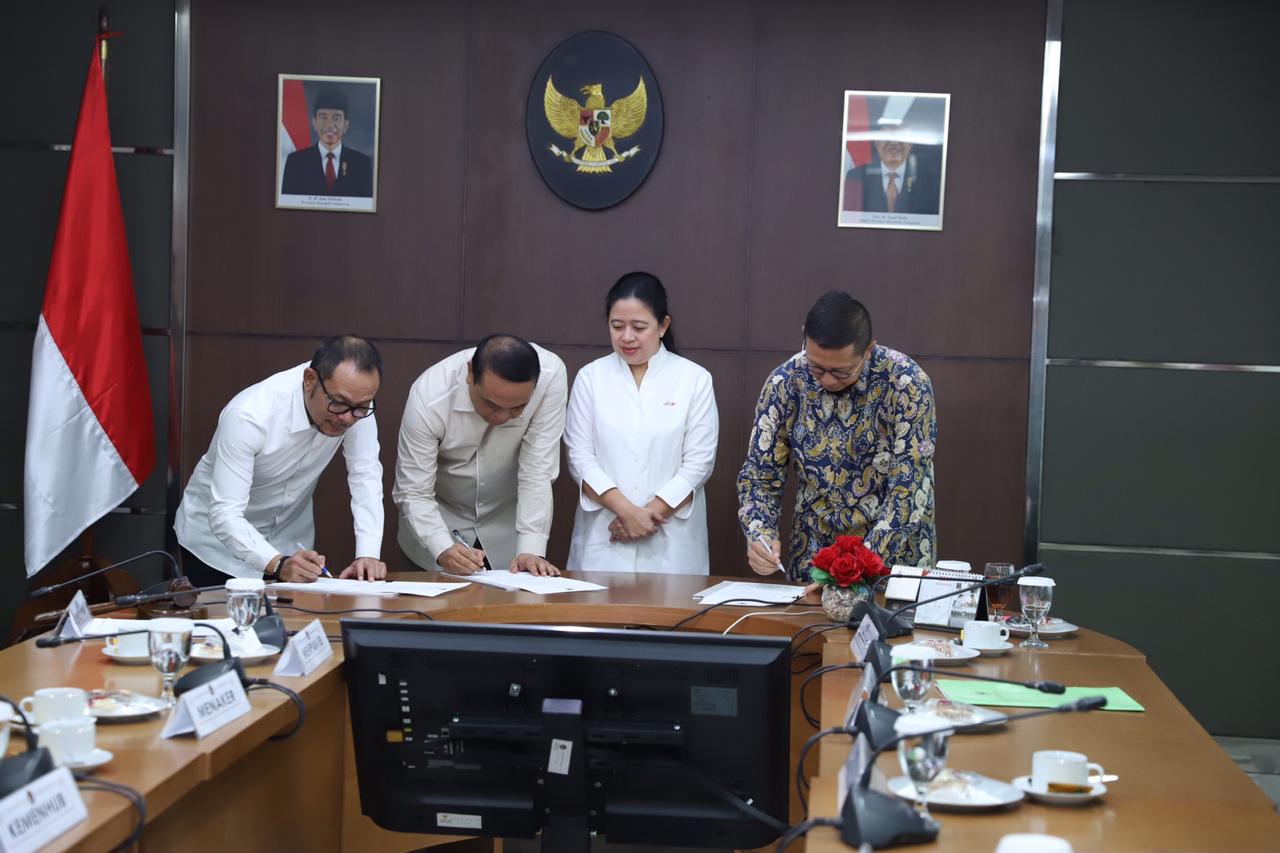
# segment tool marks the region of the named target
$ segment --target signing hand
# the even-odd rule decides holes
[[[352,578],[359,580],[384,580],[387,572],[386,564],[374,558],[366,557],[361,557],[356,559],[340,573],[339,578],[345,579]]]
[[[780,541],[774,539],[768,548],[758,539],[753,539],[747,551],[747,560],[752,570],[759,575],[769,575],[778,571],[780,563],[781,547]]]
[[[437,562],[446,573],[465,575],[484,571],[484,551],[467,547],[461,544],[455,544],[438,555]]]
[[[287,558],[280,569],[280,577],[282,581],[308,583],[313,582],[321,575],[325,562],[324,556],[313,550],[307,549],[300,549]]]
[[[559,576],[561,572],[558,568],[542,557],[527,553],[520,553],[512,560],[508,570],[513,573],[524,571],[533,575],[548,576]]]

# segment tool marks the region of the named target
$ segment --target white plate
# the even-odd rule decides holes
[[[92,770],[102,766],[112,760],[115,756],[110,751],[100,748],[95,748],[93,752],[88,756],[76,762],[69,762],[66,766],[74,770]]]
[[[1008,642],[1001,642],[994,646],[990,647],[975,648],[981,656],[998,656],[1006,654],[1013,648],[1013,644]]]
[[[1066,793],[1050,792],[1033,784],[1030,776],[1024,776],[1013,779],[1013,785],[1034,799],[1047,803],[1059,805],[1078,805],[1090,802],[1105,794],[1107,790],[1106,786],[1100,783],[1094,784],[1092,790],[1086,793]]]
[[[999,808],[1019,802],[1024,798],[1024,793],[1013,785],[972,772],[943,770],[930,786],[926,799],[928,806],[956,810],[977,810]],[[888,781],[888,789],[900,798],[913,802],[917,801],[915,787],[907,776],[898,776]]]
[[[102,723],[131,722],[155,715],[169,707],[165,702],[157,697],[126,690],[95,690],[90,692],[89,703],[90,714]]]
[[[200,662],[212,662],[224,659],[221,644],[211,645],[200,643],[192,645],[191,659]],[[254,665],[265,661],[279,654],[281,650],[277,647],[264,645],[261,653],[250,655],[238,654],[234,656],[239,658],[244,666]]]
[[[150,664],[150,655],[149,653],[138,656],[120,654],[116,647],[106,646],[102,646],[102,653],[115,663],[126,665],[137,665]]]
[[[1066,635],[1078,631],[1079,626],[1051,616],[1040,628],[1038,632],[1041,637],[1052,637]],[[1007,621],[1005,625],[1013,636],[1030,636],[1030,627],[1027,623]]]
[[[961,665],[970,660],[979,656],[979,652],[975,649],[966,648],[950,640],[928,639],[891,647],[893,659],[910,658],[912,649],[922,648],[927,651],[922,654],[923,657],[931,657],[934,665],[939,666]]]
[[[943,699],[931,699],[924,702],[921,709],[949,723],[967,726],[958,733],[967,733],[983,731],[1001,725],[1007,721],[1007,715],[986,707],[976,706]]]

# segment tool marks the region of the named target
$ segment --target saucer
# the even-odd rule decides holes
[[[982,656],[997,656],[1006,654],[1013,648],[1013,644],[1008,642],[1002,642],[990,647],[964,647],[975,649]]]
[[[914,650],[920,658],[930,658],[934,666],[962,665],[969,660],[979,656],[978,650],[965,647],[948,640],[926,639],[892,647],[892,655],[894,659],[910,659]]]
[[[78,761],[68,762],[65,766],[74,770],[92,770],[102,766],[111,761],[114,757],[113,753],[107,750],[100,748],[95,748],[90,755]]]
[[[192,645],[191,660],[202,662],[212,662],[224,659],[221,645],[212,646],[203,643]],[[246,666],[254,665],[265,661],[279,654],[281,650],[274,646],[264,645],[260,653],[249,655],[233,654],[233,657],[237,658]]]
[[[126,690],[93,690],[89,696],[89,713],[102,723],[129,722],[147,718],[167,709],[169,705],[159,698]]]
[[[1106,786],[1100,783],[1094,784],[1092,790],[1086,793],[1066,793],[1050,792],[1033,784],[1030,776],[1022,776],[1012,780],[1013,785],[1034,799],[1050,804],[1063,805],[1078,805],[1090,802],[1105,794],[1107,790]]]
[[[966,771],[952,771],[944,769],[931,784],[926,795],[926,802],[931,807],[956,810],[976,810],[1000,808],[1019,802],[1024,798],[1023,791],[1013,785],[975,773]],[[888,780],[888,789],[898,797],[912,802],[916,801],[915,785],[904,775]]]
[[[150,664],[150,653],[139,655],[122,655],[116,647],[102,646],[102,653],[115,663],[125,665],[137,665]]]
[[[1038,630],[1038,634],[1042,637],[1052,637],[1063,636],[1078,631],[1079,626],[1055,617],[1050,617],[1045,620]],[[1015,621],[1011,619],[1004,623],[1012,635],[1021,637],[1030,635],[1030,625],[1024,621]]]

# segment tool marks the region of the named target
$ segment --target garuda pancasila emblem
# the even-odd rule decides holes
[[[610,173],[611,167],[639,153],[638,145],[620,153],[615,144],[615,139],[625,139],[638,131],[645,121],[647,106],[646,88],[642,76],[633,92],[606,107],[601,84],[590,84],[579,90],[588,97],[584,105],[560,93],[549,75],[544,96],[544,108],[549,125],[561,136],[574,142],[572,149],[566,152],[554,144],[550,145],[550,152],[568,163],[576,164],[578,173]],[[613,155],[607,156],[606,149]]]

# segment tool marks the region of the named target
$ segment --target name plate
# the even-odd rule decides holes
[[[846,708],[846,714],[844,720],[844,726],[851,726],[862,703],[868,699],[876,683],[874,667],[868,662],[862,667],[862,677],[852,693]]]
[[[202,738],[250,712],[251,706],[237,673],[232,671],[204,685],[189,691],[181,696],[162,732],[162,736],[166,738],[194,732],[197,738]]]
[[[319,620],[315,619],[290,639],[285,650],[273,671],[274,676],[308,676],[333,655],[330,643]]]
[[[837,791],[837,813],[842,812],[850,785],[859,784],[868,762],[871,752],[867,737],[860,733],[856,737],[848,757],[838,772]]]
[[[78,590],[66,609],[66,616],[58,633],[58,638],[77,638],[85,636],[92,621],[92,616],[84,594],[82,590]]]
[[[60,767],[12,793],[0,801],[0,850],[4,853],[24,853],[41,849],[87,817],[87,810],[70,771],[64,767]]]
[[[867,653],[872,643],[879,639],[879,632],[868,613],[863,618],[851,641],[851,648],[855,661],[860,663],[866,660]]]

